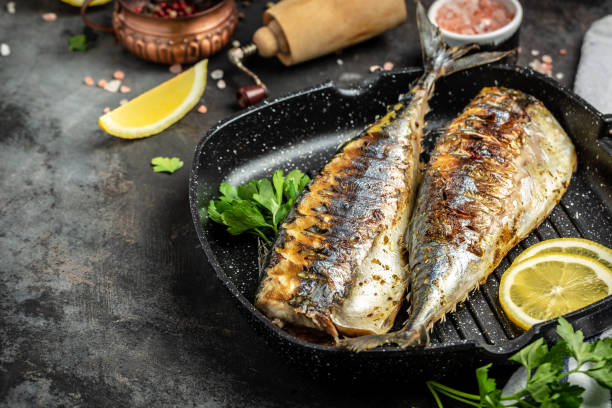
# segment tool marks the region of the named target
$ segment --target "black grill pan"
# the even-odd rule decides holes
[[[428,130],[440,128],[452,120],[483,86],[499,85],[522,90],[539,98],[552,112],[573,140],[578,152],[578,168],[565,195],[549,217],[526,239],[513,249],[481,288],[476,291],[442,322],[435,324],[431,337],[431,344],[425,348],[402,349],[389,347],[356,353],[333,347],[312,344],[293,337],[275,326],[252,305],[258,280],[256,239],[252,236],[236,237],[228,235],[222,227],[210,222],[200,223],[199,209],[217,196],[217,187],[224,180],[236,185],[253,178],[269,177],[276,168],[288,170],[298,168],[314,175],[332,155],[340,144],[386,111],[423,71],[418,68],[382,73],[370,82],[350,89],[341,89],[331,82],[258,105],[228,118],[209,130],[197,145],[190,181],[190,205],[197,232],[211,267],[236,300],[238,305],[269,345],[306,372],[319,378],[351,377],[359,379],[384,378],[439,378],[492,361],[499,363],[506,362],[507,357],[538,337],[553,340],[556,322],[545,322],[524,333],[508,321],[500,307],[497,296],[499,279],[511,262],[523,249],[542,240],[559,237],[585,237],[612,248],[612,116],[601,114],[580,98],[551,79],[524,68],[509,66],[486,66],[455,74],[438,81],[428,117]],[[612,295],[601,301],[568,315],[568,319],[588,337],[612,326]],[[426,152],[432,148],[437,132],[431,132],[424,142]]]

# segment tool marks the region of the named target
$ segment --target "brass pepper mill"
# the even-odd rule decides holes
[[[230,61],[254,80],[255,86],[240,87],[237,92],[238,102],[242,108],[261,101],[267,94],[267,88],[257,75],[244,66],[243,61],[246,57],[257,52],[264,58],[276,56],[284,65],[289,66],[328,54],[366,40],[402,23],[406,18],[405,0],[284,0],[265,11],[263,18],[263,26],[256,31],[253,37],[253,43],[243,47],[231,48],[228,54]]]

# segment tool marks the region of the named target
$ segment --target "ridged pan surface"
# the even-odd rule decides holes
[[[190,203],[196,229],[210,265],[202,265],[202,270],[209,273],[212,269],[236,299],[238,305],[270,345],[311,375],[335,378],[341,376],[364,379],[383,376],[408,378],[426,375],[436,378],[489,361],[504,362],[508,356],[538,337],[553,338],[555,324],[551,322],[540,324],[525,332],[515,327],[505,316],[499,304],[497,292],[501,275],[522,250],[542,240],[560,237],[585,237],[612,248],[612,117],[603,115],[559,84],[528,69],[508,66],[487,66],[458,73],[438,81],[427,118],[429,134],[424,143],[426,159],[442,127],[449,123],[484,86],[497,85],[521,90],[540,99],[555,116],[574,142],[578,155],[578,169],[574,174],[568,190],[551,214],[531,235],[512,250],[486,282],[442,322],[436,323],[431,335],[431,344],[425,348],[403,349],[388,347],[357,353],[334,347],[317,345],[297,339],[275,326],[252,305],[258,281],[257,244],[254,236],[231,236],[220,226],[210,222],[200,222],[198,209],[217,196],[219,183],[239,184],[254,178],[271,177],[274,170],[298,168],[314,176],[341,144],[386,111],[422,72],[419,68],[384,73],[355,88],[341,89],[329,83],[268,102],[239,113],[218,124],[203,137],[196,149],[190,182]],[[612,326],[612,295],[601,301],[569,315],[568,319],[588,336]]]

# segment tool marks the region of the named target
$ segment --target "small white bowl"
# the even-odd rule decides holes
[[[477,34],[469,35],[452,32],[439,27],[440,30],[447,44],[451,46],[471,44],[488,45],[497,46],[511,37],[516,33],[522,21],[523,15],[523,9],[518,0],[496,0],[504,5],[509,11],[514,13],[514,18],[506,25],[494,31],[481,34]],[[437,26],[436,18],[439,7],[452,0],[436,0],[431,6],[428,11],[428,16],[431,22]]]

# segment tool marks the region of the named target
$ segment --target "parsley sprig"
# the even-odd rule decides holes
[[[234,236],[247,232],[259,236],[268,244],[278,233],[279,226],[287,215],[301,191],[309,183],[310,178],[299,170],[293,170],[285,176],[283,170],[277,170],[272,177],[272,182],[268,179],[252,180],[237,187],[232,186],[227,183],[221,183],[219,190],[221,194],[219,199],[210,201],[207,210],[210,219],[227,227],[227,231]]]
[[[433,395],[438,407],[443,408],[439,393],[461,402],[475,407],[498,408],[514,407],[529,408],[535,407],[558,408],[577,408],[581,406],[584,388],[567,382],[559,383],[562,379],[572,374],[581,373],[589,376],[603,387],[612,389],[612,338],[598,339],[591,343],[585,342],[582,331],[574,331],[570,323],[560,317],[558,321],[557,332],[561,338],[550,350],[542,338],[523,348],[509,359],[525,366],[527,373],[527,380],[523,389],[513,395],[502,397],[502,390],[497,387],[495,379],[489,378],[488,373],[491,364],[476,369],[476,376],[479,389],[479,395],[462,392],[434,381],[427,381],[427,386]],[[575,369],[563,372],[565,360],[569,355],[578,361]]]

